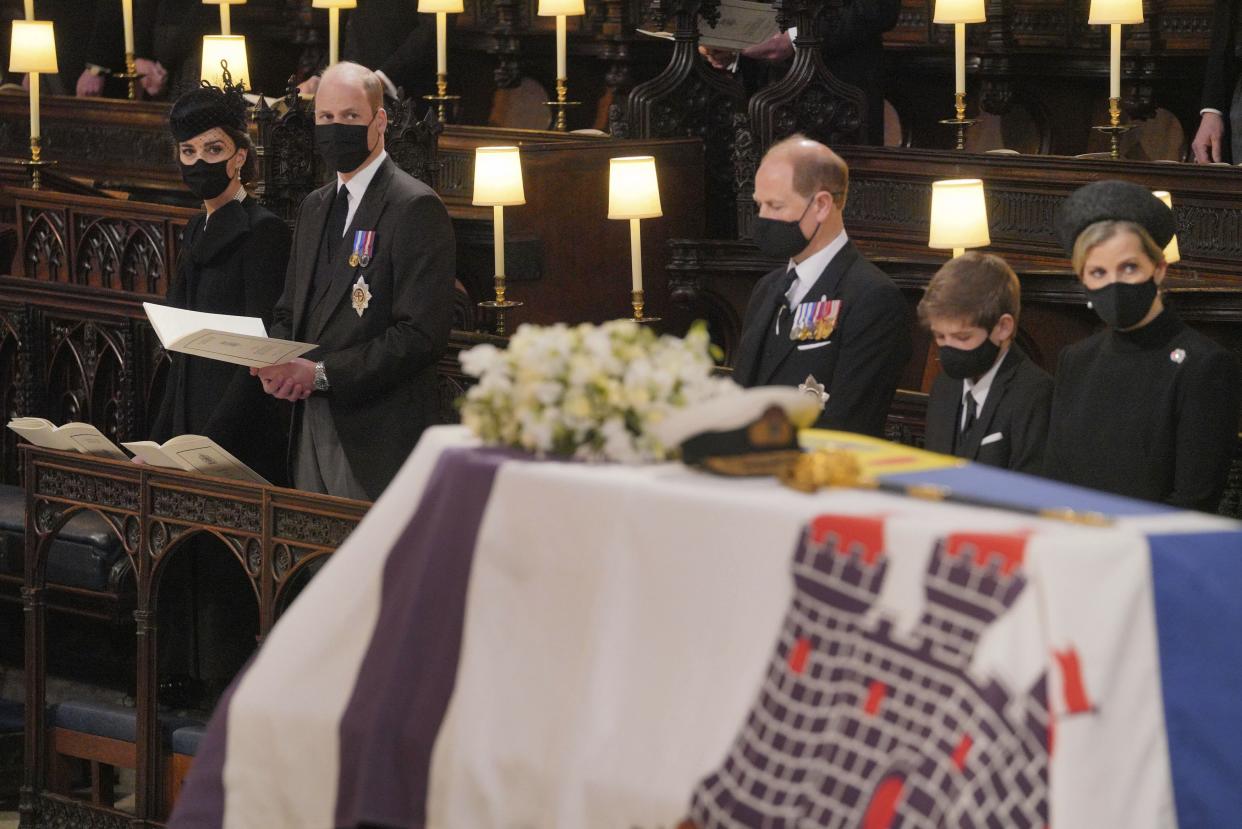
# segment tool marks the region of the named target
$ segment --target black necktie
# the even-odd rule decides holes
[[[970,431],[974,424],[977,417],[977,404],[973,393],[967,392],[965,396],[965,415],[961,429],[961,434],[964,435]]]
[[[328,251],[330,260],[339,245],[345,230],[345,223],[349,208],[349,192],[347,187],[341,185],[338,189],[329,214],[326,231],[328,244]]]
[[[796,269],[790,268],[779,283],[779,290],[775,297],[772,312],[775,321],[773,331],[779,336],[779,328],[788,310],[788,292],[797,279],[798,275]]]

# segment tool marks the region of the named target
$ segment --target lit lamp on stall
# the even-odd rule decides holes
[[[966,248],[984,247],[990,244],[990,238],[983,184],[980,179],[936,180],[932,186],[932,198],[928,247],[935,249],[952,249],[954,258],[963,254]]]
[[[648,317],[644,315],[644,294],[642,280],[642,254],[640,230],[640,219],[662,217],[660,197],[654,158],[649,156],[610,158],[609,219],[630,220],[633,319],[637,322],[648,323],[658,321],[659,317]]]
[[[424,96],[424,99],[436,104],[438,117],[442,123],[446,121],[446,103],[457,100],[459,96],[447,94],[447,14],[464,12],[463,0],[419,0],[418,13],[434,13],[436,17],[437,69],[437,94]]]
[[[1143,22],[1142,0],[1091,0],[1088,23],[1092,25],[1108,24],[1110,28],[1110,62],[1109,125],[1093,128],[1110,135],[1111,155],[1113,159],[1119,158],[1119,137],[1131,127],[1120,124],[1121,26],[1125,24],[1138,24]]]
[[[48,163],[41,160],[40,131],[40,73],[58,73],[53,22],[48,21],[14,20],[11,26],[10,72],[29,74],[30,126],[30,142],[31,158],[27,164],[31,169],[32,188],[40,188],[40,168]]]
[[[329,14],[329,66],[333,65],[339,61],[339,15],[341,9],[352,9],[357,7],[357,0],[312,0],[312,8],[318,8],[327,9]]]
[[[218,5],[221,24],[221,35],[227,36],[231,34],[230,5],[244,5],[248,0],[202,0],[203,4],[208,5]]]
[[[557,100],[545,102],[556,109],[555,128],[561,131],[566,131],[566,108],[581,103],[567,101],[567,17],[585,15],[584,0],[539,0],[537,16],[556,16],[556,82]]]
[[[966,43],[966,24],[986,22],[985,0],[936,0],[933,22],[939,24],[952,24],[954,28],[955,58],[955,118],[940,120],[941,124],[956,126],[956,149],[964,150],[964,134],[967,127],[976,122],[974,119],[966,119],[965,47]]]
[[[494,285],[495,300],[479,302],[480,307],[496,311],[496,334],[505,335],[505,312],[524,303],[506,299],[504,256],[504,226],[503,211],[505,206],[524,205],[525,201],[519,148],[515,146],[476,147],[475,158],[473,205],[493,206],[495,280]]]
[[[1172,265],[1180,261],[1180,253],[1177,236],[1174,234],[1170,241],[1165,247],[1163,252],[1165,260],[1168,265]],[[1173,206],[1171,198],[1171,194],[1167,191],[1153,191],[1153,194],[1172,210]]]
[[[204,36],[203,40],[200,79],[223,89],[226,81],[237,86],[247,86],[249,72],[245,40],[244,36]]]
[[[124,35],[125,73],[112,73],[112,77],[126,80],[128,84],[128,98],[135,101],[137,97],[137,82],[136,59],[134,41],[133,0],[121,0]]]

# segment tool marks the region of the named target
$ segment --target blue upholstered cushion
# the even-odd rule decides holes
[[[194,725],[179,728],[173,732],[171,740],[172,749],[174,753],[192,756],[196,755],[200,742],[205,733],[205,725]]]
[[[48,557],[46,576],[48,583],[100,591],[108,589],[111,571],[123,555],[121,544],[105,520],[94,512],[84,511],[72,517],[56,536]],[[0,484],[0,571],[21,575],[23,566],[25,495],[23,488]]]
[[[21,733],[24,729],[24,706],[18,702],[0,699],[0,734]]]
[[[52,726],[64,729],[133,743],[136,739],[136,709],[90,701],[75,701],[64,702],[53,706],[48,717]],[[192,718],[161,713],[159,719],[164,745],[168,746],[172,734],[178,729],[201,724]]]

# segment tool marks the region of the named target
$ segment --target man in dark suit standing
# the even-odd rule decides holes
[[[1204,77],[1201,101],[1201,123],[1192,144],[1193,157],[1197,163],[1229,161],[1242,164],[1242,88],[1238,83],[1242,67],[1237,29],[1240,23],[1240,0],[1214,0],[1212,36]],[[1226,145],[1231,151],[1230,155],[1225,153]]]
[[[315,142],[326,163],[339,174],[332,182],[310,194],[299,209],[284,291],[274,311],[271,336],[315,343],[319,347],[305,359],[256,371],[267,392],[281,399],[304,401],[296,410],[292,439],[293,478],[297,488],[362,499],[376,499],[396,473],[426,427],[438,422],[437,362],[446,346],[451,322],[455,241],[449,213],[431,188],[398,169],[383,149],[387,117],[382,105],[382,82],[367,68],[344,61],[325,71],[315,99]]]
[[[1041,474],[1054,384],[1049,375],[1033,363],[1015,343],[1020,307],[1020,285],[1017,276],[1001,257],[969,251],[945,264],[929,283],[919,307],[919,318],[931,331],[939,349],[940,375],[935,379],[929,400],[925,449],[994,466],[1034,474]]]
[[[797,134],[771,147],[756,173],[754,198],[759,208],[753,237],[763,254],[789,262],[758,281],[748,304],[733,377],[741,386],[782,385],[820,387],[828,396],[817,426],[880,436],[898,381],[911,353],[906,303],[893,281],[861,256],[844,231],[842,215],[848,189],[848,169],[844,161],[824,145]]]

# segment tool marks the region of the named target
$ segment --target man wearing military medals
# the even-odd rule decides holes
[[[761,279],[752,291],[735,360],[734,379],[743,386],[794,385],[819,397],[824,405],[818,426],[880,436],[899,380],[911,352],[906,302],[893,281],[863,257],[847,238],[842,219],[848,188],[848,168],[842,159],[821,143],[796,135],[771,147],[756,173],[754,197],[759,209],[753,237],[763,254],[786,263]]]
[[[271,336],[318,344],[306,359],[255,371],[268,394],[297,403],[290,442],[291,477],[300,489],[362,499],[376,499],[399,468],[425,428],[437,422],[440,409],[435,367],[447,343],[450,328],[455,264],[453,227],[443,203],[431,188],[398,169],[383,149],[387,115],[382,106],[382,82],[371,70],[344,61],[324,72],[315,97],[315,141],[323,161],[337,174],[333,181],[309,195],[299,209],[284,291],[274,311]]]

